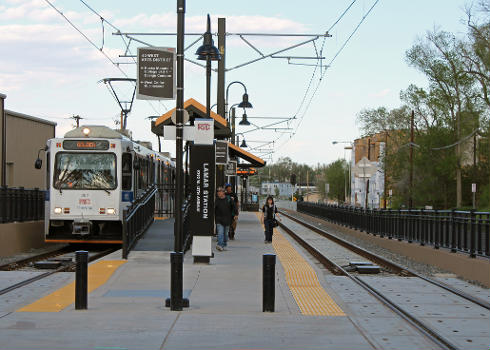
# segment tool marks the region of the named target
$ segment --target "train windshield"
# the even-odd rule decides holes
[[[54,187],[58,189],[108,190],[116,188],[116,156],[112,153],[75,153],[61,152],[56,154],[54,170]]]

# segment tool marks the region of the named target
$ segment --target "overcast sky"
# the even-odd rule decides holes
[[[326,71],[320,84],[319,79],[325,68],[311,66],[316,60],[294,60],[294,65],[283,59],[266,59],[229,72],[226,77],[227,83],[238,80],[246,84],[253,109],[246,111],[249,117],[297,117],[288,124],[295,131],[294,135],[272,130],[244,133],[248,145],[258,147],[262,142],[275,140],[273,160],[287,155],[297,162],[310,164],[327,163],[344,156],[343,145],[332,145],[333,140],[350,141],[361,135],[354,119],[361,109],[381,106],[394,107],[400,105],[399,92],[413,82],[424,87],[427,83],[423,76],[405,63],[405,51],[428,30],[439,28],[464,36],[464,8],[471,2],[459,0],[380,0],[333,63]],[[0,8],[0,92],[7,95],[5,108],[58,122],[57,136],[62,136],[74,124],[68,118],[74,114],[82,116],[84,124],[104,124],[112,127],[119,114],[118,106],[100,79],[112,77],[124,77],[123,73],[104,56],[102,52],[115,62],[128,63],[130,59],[117,57],[126,50],[120,36],[112,35],[115,30],[93,13],[80,0],[58,0],[52,2],[79,30],[94,42],[96,49],[44,0],[1,0]],[[212,16],[212,31],[217,32],[217,17],[226,17],[228,33],[323,33],[333,25],[352,0],[283,1],[208,1],[188,0],[187,4],[186,32],[204,32],[207,12]],[[153,1],[83,0],[122,32],[176,32],[176,1]],[[358,0],[329,34],[333,36],[326,39],[320,38],[315,42],[317,52],[323,46],[324,65],[328,64],[376,0]],[[148,116],[160,115],[175,106],[175,101],[150,102],[137,100],[127,123],[136,139],[149,140],[156,146],[156,138],[151,132]],[[205,104],[205,69],[191,64],[185,64],[185,99],[192,97]],[[258,53],[235,37],[227,37],[227,68],[258,58]],[[305,40],[301,38],[246,38],[265,55]],[[138,38],[156,46],[176,47],[176,37],[142,36]],[[316,56],[315,45],[309,44],[280,55]],[[238,84],[230,88],[230,104],[240,101],[243,90]],[[120,64],[120,68],[130,77],[135,78],[135,64]],[[131,92],[130,85],[118,87],[121,98],[128,99]],[[193,59],[199,43],[186,52],[186,57]],[[213,75],[212,103],[216,102],[216,76]],[[174,153],[174,143],[164,142],[165,150]],[[187,36],[186,46],[192,43],[197,37]],[[266,120],[250,119],[255,124],[264,125]],[[240,127],[237,132],[247,132],[254,127]],[[129,48],[134,54],[139,44],[133,43]]]

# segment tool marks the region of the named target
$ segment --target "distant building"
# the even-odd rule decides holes
[[[366,188],[368,188],[368,208],[378,208],[383,207],[385,184],[385,180],[383,158],[386,142],[384,133],[379,133],[372,136],[357,139],[353,142],[351,161],[351,204],[356,206],[365,207],[366,199]],[[362,173],[362,167],[359,165],[367,163],[370,167],[370,174]]]
[[[263,182],[261,186],[261,194],[264,195],[271,195],[275,196],[277,191],[276,190],[277,188],[279,192],[279,196],[284,197],[291,197],[295,188],[290,183],[282,182]]]
[[[0,109],[0,177],[3,173],[5,177],[5,185],[12,187],[38,188],[42,189],[46,189],[46,183],[45,166],[40,170],[34,169],[34,163],[37,157],[39,149],[44,148],[48,139],[55,137],[55,129],[56,123],[32,116],[5,109],[2,114],[4,95],[0,95],[1,104]],[[6,138],[2,141],[2,125],[5,125],[5,132]],[[43,160],[44,156],[42,151],[40,155]],[[3,124],[3,117],[5,116],[5,124]],[[5,173],[2,167],[5,163]],[[4,144],[5,146],[5,151],[2,150]]]

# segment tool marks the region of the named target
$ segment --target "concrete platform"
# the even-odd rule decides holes
[[[170,218],[163,220],[155,220],[145,233],[142,239],[139,240],[136,245],[133,249],[133,251],[170,251],[174,249],[174,218]]]
[[[287,284],[282,266],[278,260],[276,268],[276,313],[262,313],[262,254],[275,252],[273,245],[263,243],[263,232],[255,213],[241,213],[235,241],[229,242],[229,250],[215,253],[210,265],[193,264],[190,254],[186,255],[184,265],[184,289],[190,300],[190,308],[180,312],[173,312],[163,306],[169,293],[170,281],[169,251],[145,249],[131,252],[128,261],[117,269],[108,281],[89,295],[89,310],[76,312],[73,304],[59,312],[17,312],[18,309],[54,291],[73,280],[73,274],[65,273],[33,283],[26,289],[19,290],[0,296],[0,349],[228,349],[434,349],[434,346],[372,298],[350,286],[342,277],[330,276],[312,261],[300,248],[295,248],[315,271],[324,289],[348,316],[307,316],[302,314]],[[118,260],[121,252],[115,252],[104,260]]]

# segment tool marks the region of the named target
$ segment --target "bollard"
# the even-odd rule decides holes
[[[88,288],[88,251],[76,251],[76,270],[75,293],[75,310],[87,310]]]
[[[189,299],[183,297],[183,256],[184,256],[182,252],[171,252],[171,273],[170,290],[171,288],[170,298],[166,299],[165,305],[173,311],[182,311],[184,307],[189,307]]]
[[[263,312],[274,312],[275,296],[275,271],[276,255],[272,254],[264,254],[263,257]]]

